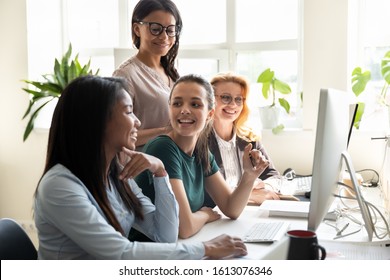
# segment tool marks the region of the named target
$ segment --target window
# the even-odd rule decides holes
[[[298,19],[300,14],[300,0],[280,0],[275,1],[259,0],[250,0],[240,1],[236,0],[196,1],[191,5],[188,0],[176,0],[177,5],[181,12],[183,19],[183,35],[181,39],[181,46],[178,59],[178,68],[181,75],[191,72],[197,72],[208,78],[221,71],[233,71],[247,77],[251,84],[250,104],[252,113],[250,122],[258,124],[258,107],[263,106],[270,102],[263,99],[260,87],[256,82],[260,73],[267,68],[271,68],[279,79],[289,83],[294,93],[287,98],[293,108],[290,116],[284,115],[283,124],[288,127],[298,127],[302,124],[296,117],[301,105],[298,95],[301,77],[298,77],[300,55],[298,50],[301,24]],[[194,14],[201,15],[206,20],[199,20]],[[213,7],[208,7],[209,3],[213,3]],[[260,128],[257,124],[253,126]]]
[[[298,37],[298,30],[297,26],[298,20],[298,1],[285,1],[247,0],[244,2],[236,2],[236,22],[235,31],[237,42],[269,42],[283,40],[296,40]]]
[[[183,22],[183,28],[180,41],[181,45],[203,45],[222,44],[226,42],[226,36],[227,32],[226,28],[227,8],[227,0],[194,0],[190,1],[186,0],[174,0],[180,12]]]
[[[38,0],[34,1],[26,1],[27,9],[28,46],[28,66],[29,75],[32,79],[36,79],[47,73],[51,72],[54,65],[54,58],[60,56],[62,51],[62,36],[60,31],[62,27],[61,16],[60,18],[61,8],[61,2],[58,0]],[[42,16],[42,10],[51,11]]]
[[[365,111],[361,125],[361,130],[378,129],[386,128],[388,122],[382,120],[389,118],[387,109],[376,102],[384,84],[380,71],[380,67],[381,61],[386,52],[390,50],[390,29],[388,28],[389,18],[390,2],[385,0],[361,0],[359,1],[352,1],[351,6],[352,14],[350,30],[352,35],[352,42],[351,46],[356,48],[350,50],[354,54],[351,58],[351,70],[358,66],[365,70],[371,71],[371,80],[367,85],[366,90],[359,96],[359,100],[366,104]]]
[[[87,61],[92,56],[91,65],[92,69],[100,69],[100,75],[111,76],[114,65],[113,56],[113,48],[118,45],[119,37],[119,32],[118,9],[119,1],[93,0],[67,0],[63,2],[64,26],[64,36],[67,41],[71,42],[75,50],[80,50],[80,59]]]
[[[256,81],[259,74],[268,67],[274,70],[278,79],[288,82],[294,93],[288,96],[293,112],[282,121],[286,127],[301,127],[302,120],[300,118],[302,106],[299,94],[302,90],[302,60],[303,0],[297,0],[192,0],[174,0],[180,10],[184,24],[177,65],[181,75],[192,72],[201,74],[208,78],[220,71],[232,71],[246,76],[252,83],[250,102],[252,106],[252,118],[257,122],[257,106],[263,105],[267,102],[261,99],[260,86]],[[43,74],[52,71],[54,57],[60,57],[71,41],[75,53],[79,53],[80,60],[84,63],[91,57],[92,69],[100,68],[100,74],[109,76],[121,61],[135,52],[131,40],[131,13],[138,0],[36,0],[27,2],[29,58],[29,77],[35,80]],[[382,86],[379,82],[378,64],[385,51],[390,49],[390,31],[387,27],[389,4],[388,0],[359,0],[349,2],[352,11],[350,15],[352,22],[350,30],[351,41],[349,53],[349,69],[359,66],[371,70],[373,80],[368,84],[368,88],[361,97],[369,107],[366,116],[375,115],[377,108],[372,92],[378,92],[378,87]],[[369,128],[372,123],[384,123],[375,119],[384,117],[377,114],[370,123],[361,129]],[[42,10],[49,11],[42,17]]]

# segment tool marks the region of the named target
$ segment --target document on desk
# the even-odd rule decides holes
[[[269,211],[269,215],[270,217],[274,216],[285,217],[306,218],[308,217],[310,201],[299,201],[277,200],[265,200],[259,207],[259,209]],[[325,219],[332,220],[336,220],[336,215],[334,212],[334,208],[331,208],[325,217]]]
[[[323,240],[319,240],[319,242],[326,250],[327,254],[326,259],[329,260],[390,260],[390,240],[385,241],[371,242],[357,242],[339,241]]]

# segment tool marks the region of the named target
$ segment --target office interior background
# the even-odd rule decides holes
[[[351,72],[356,65],[367,69],[377,66],[385,52],[390,49],[390,32],[385,12],[390,8],[385,0],[223,0],[206,1],[202,0],[174,0],[181,12],[184,24],[178,60],[179,74],[193,72],[210,77],[218,72],[231,70],[247,76],[252,83],[250,102],[252,108],[251,125],[262,134],[262,141],[280,173],[290,166],[299,174],[310,174],[313,161],[316,121],[320,88],[335,88],[351,92]],[[130,27],[131,13],[136,1],[130,0],[98,1],[94,0],[0,0],[0,196],[0,218],[10,217],[20,221],[37,245],[32,208],[33,194],[44,167],[50,117],[50,111],[37,122],[37,126],[24,143],[23,134],[28,119],[22,120],[30,98],[22,89],[25,85],[23,79],[39,79],[42,74],[51,73],[55,58],[60,58],[71,41],[74,54],[79,53],[84,64],[91,57],[92,69],[100,68],[100,75],[109,76],[122,60],[136,52],[131,44]],[[389,157],[390,141],[370,139],[389,135],[389,114],[386,107],[377,107],[374,93],[362,95],[370,110],[363,121],[359,130],[354,129],[348,150],[352,157],[355,170],[374,169],[384,178],[384,194],[389,194],[390,161]],[[288,82],[294,92],[288,97],[292,107],[292,113],[282,119],[286,129],[277,135],[262,128],[256,107],[267,103],[261,96],[257,76],[268,67],[272,68],[280,79]],[[377,89],[374,80],[370,85],[372,93]],[[304,98],[302,103],[299,95],[302,91]]]

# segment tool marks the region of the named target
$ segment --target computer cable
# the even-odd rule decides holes
[[[379,173],[376,170],[372,169],[363,169],[361,170],[355,171],[363,176],[363,178],[372,177],[363,181],[362,186],[365,187],[377,187],[379,183],[380,177]],[[370,174],[367,174],[368,172],[372,173],[370,177]]]
[[[362,201],[367,207],[369,213],[368,217],[370,222],[369,225],[373,232],[375,236],[379,239],[383,239],[390,234],[390,227],[383,213],[379,209],[378,207],[366,200],[362,196]],[[334,196],[340,198],[340,200],[343,204],[349,211],[356,211],[360,212],[361,210],[359,206],[353,208],[348,206],[344,203],[343,199],[349,199],[356,200],[356,196],[354,197],[346,197],[339,194],[335,194]],[[363,227],[363,223],[351,215],[347,214],[347,211],[341,211],[339,208],[340,216],[347,218],[357,224]],[[354,189],[342,182],[338,182],[338,184],[350,190],[355,193]],[[358,232],[362,229],[360,229],[355,232],[337,236],[333,239],[341,238]],[[384,228],[380,228],[378,224],[380,220],[383,222],[385,226]],[[377,231],[383,230],[386,232],[381,234]]]
[[[349,206],[348,206],[344,203],[343,199],[349,199],[356,200],[355,191],[352,187],[348,185],[343,182],[338,182],[337,184],[343,187],[339,189],[339,193],[337,194],[333,194],[334,197],[339,198],[340,198],[341,203],[343,203],[345,207],[349,208]],[[344,189],[346,189],[348,190],[350,195],[355,195],[353,196],[346,196],[341,194]]]
[[[380,169],[380,174],[379,178],[384,178],[384,172],[386,172],[385,168],[383,167],[385,167],[386,159],[388,156],[388,152],[390,149],[390,142],[386,142],[384,150],[383,160],[382,161],[382,165]],[[384,182],[379,182],[382,183]]]
[[[340,199],[340,200],[343,205],[343,207],[338,206],[334,211],[337,217],[335,222],[325,221],[325,224],[334,228],[335,228],[336,232],[334,240],[346,237],[360,232],[363,227],[363,223],[358,219],[349,213],[360,210],[358,207],[351,207],[346,204],[344,200],[356,200],[356,197],[350,197],[344,196],[340,194],[342,190],[340,189],[338,194],[334,193],[333,196]],[[337,222],[344,218],[350,221],[346,223],[340,229],[337,225]],[[352,191],[354,190],[348,185],[342,182],[338,182],[338,184]],[[355,224],[359,227],[355,230],[350,232],[346,232],[347,229],[354,229],[353,224]]]
[[[355,217],[353,213],[361,213],[360,206],[352,207],[346,204],[344,200],[357,200],[355,190],[350,186],[342,182],[338,182],[338,186],[339,185],[346,189],[350,191],[350,196],[341,195],[342,189],[340,189],[338,194],[334,194],[335,197],[339,198],[344,208],[337,207],[337,216],[336,223],[342,219],[350,220],[341,229],[336,226],[333,226],[336,229],[336,236],[332,239],[338,239],[353,235],[361,231],[365,224],[359,219]],[[358,227],[356,230],[349,232],[345,232],[347,228],[352,230],[355,223]],[[372,217],[370,215],[370,227],[374,229],[374,225],[372,221]],[[332,226],[329,222],[328,221],[328,225]],[[365,203],[364,199],[362,203]]]
[[[373,231],[375,235],[378,239],[383,239],[388,236],[390,237],[390,229],[389,224],[386,219],[382,212],[376,206],[369,202],[365,200],[364,199],[364,203],[368,206],[369,213],[370,213],[369,217],[371,221],[373,227]],[[386,227],[381,229],[385,231],[382,236],[378,233],[376,224],[378,223],[378,218],[375,212],[379,215],[385,226]],[[375,219],[375,221],[373,221],[373,216]]]
[[[364,226],[362,222],[351,215],[349,213],[352,209],[350,208],[348,209],[339,209],[335,211],[337,215],[336,223],[335,221],[333,225],[329,220],[324,221],[327,225],[332,227],[335,228],[336,232],[335,236],[333,238],[334,240],[346,237],[357,233],[360,232],[363,227]],[[337,221],[339,221],[343,218],[350,221],[344,224],[340,229],[337,225]],[[353,224],[357,224],[358,228],[355,230],[350,232],[346,232],[347,229],[354,229]],[[352,225],[351,222],[353,223]]]

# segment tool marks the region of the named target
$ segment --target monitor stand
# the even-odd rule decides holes
[[[369,241],[372,241],[374,229],[374,225],[373,225],[369,209],[361,193],[357,178],[356,177],[355,171],[353,166],[351,157],[347,151],[343,151],[341,156],[345,163],[347,168],[347,172],[349,173],[353,188],[355,192],[357,201],[361,212],[365,228],[367,232]]]

